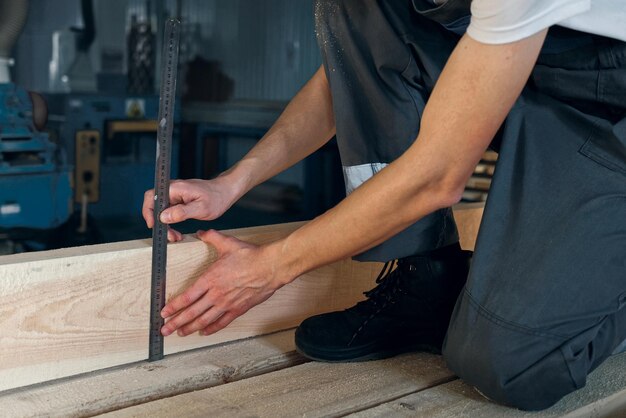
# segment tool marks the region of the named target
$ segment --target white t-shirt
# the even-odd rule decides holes
[[[626,0],[473,0],[471,6],[472,17],[467,32],[469,36],[480,42],[490,44],[501,44],[521,40],[553,25],[558,25],[583,32],[601,35],[621,40],[626,41]]]

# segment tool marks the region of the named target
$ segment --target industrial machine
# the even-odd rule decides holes
[[[0,83],[0,228],[5,229],[23,228],[48,229],[58,227],[69,218],[72,209],[71,168],[66,163],[61,149],[51,141],[47,133],[38,131],[32,116],[39,116],[38,112],[45,112],[45,104],[39,99],[35,99],[36,106],[43,106],[44,108],[33,110],[33,101],[30,97],[37,97],[13,83]]]
[[[47,94],[51,115],[58,115],[57,119],[63,119],[62,123],[55,122],[50,125],[58,124],[60,142],[67,153],[68,159],[75,168],[75,203],[82,206],[83,196],[87,190],[88,212],[103,228],[110,230],[107,224],[119,225],[132,221],[146,231],[141,216],[141,208],[144,192],[153,187],[156,149],[156,138],[159,95],[127,96],[102,94],[77,93],[73,94]],[[180,136],[178,125],[181,119],[180,111],[177,107],[173,116],[175,125],[172,147],[172,178],[178,177]]]
[[[50,126],[59,132],[59,144],[66,150],[69,162],[75,167],[74,184],[74,202],[81,212],[80,231],[85,230],[85,212],[101,227],[104,240],[119,240],[132,238],[135,231],[147,232],[141,216],[141,208],[144,192],[153,186],[159,95],[155,93],[156,38],[151,25],[151,1],[139,2],[144,4],[145,15],[137,18],[138,8],[134,6],[126,41],[127,71],[122,74],[122,62],[112,50],[111,29],[105,25],[96,26],[98,13],[115,18],[118,25],[115,35],[124,30],[123,15],[112,15],[94,0],[75,0],[81,5],[82,29],[70,28],[74,36],[66,39],[71,43],[75,40],[75,45],[60,50],[73,50],[75,57],[73,65],[56,65],[63,61],[67,64],[71,59],[61,56],[55,65],[57,78],[68,82],[60,89],[54,89],[46,95],[52,121]],[[90,46],[100,37],[100,41],[94,44],[101,57],[99,72],[95,74],[91,65],[86,65],[90,57]],[[172,176],[177,176],[178,144],[178,126],[173,133],[172,155],[173,159]],[[95,76],[98,81],[95,86],[82,82]],[[177,109],[173,116],[175,124],[180,122],[180,113]],[[109,45],[108,49],[99,49],[103,43]],[[117,234],[115,230],[123,230],[127,233]]]
[[[28,240],[37,243],[45,235],[40,232],[53,230],[67,221],[72,211],[71,167],[67,165],[63,152],[43,129],[47,118],[47,107],[42,97],[35,93],[29,93],[23,88],[11,82],[9,67],[12,65],[11,50],[25,22],[28,5],[27,1],[12,2],[0,0],[0,252],[14,252],[20,250],[21,242]]]

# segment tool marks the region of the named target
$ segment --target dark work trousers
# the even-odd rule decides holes
[[[556,27],[550,30],[546,43],[525,89],[508,116],[493,144],[500,155],[480,230],[468,282],[456,305],[444,348],[445,360],[456,374],[495,401],[524,409],[543,409],[585,384],[587,374],[605,360],[626,337],[626,43]],[[467,19],[469,0],[451,0],[442,7],[424,11],[420,0],[316,0],[315,11],[318,38],[332,94],[338,141],[349,192],[396,158],[416,139],[425,103],[459,36],[445,28]],[[385,261],[445,245],[458,239],[450,211],[441,211],[417,222],[414,226],[360,257]]]

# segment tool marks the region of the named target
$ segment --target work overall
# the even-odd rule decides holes
[[[444,358],[453,372],[494,400],[525,409],[543,409],[585,384],[587,374],[605,360],[626,338],[626,43],[553,26],[524,91],[512,109],[492,145],[500,153],[466,286],[458,299],[444,346]],[[451,0],[437,8],[427,0],[317,0],[314,4],[318,39],[332,94],[337,136],[348,193],[402,154],[417,137],[424,107],[439,75],[469,19],[469,0]],[[385,261],[442,247],[459,240],[450,209],[431,214],[395,237],[356,258]]]

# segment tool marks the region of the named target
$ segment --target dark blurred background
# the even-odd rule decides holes
[[[14,104],[0,108],[0,252],[6,253],[150,237],[140,214],[144,191],[153,186],[161,40],[165,20],[177,16],[182,22],[178,93],[172,167],[172,178],[212,178],[238,160],[262,137],[286,105],[319,66],[321,61],[315,38],[311,0],[45,0],[15,1],[0,0],[1,23],[18,26],[14,44],[5,58],[10,79],[0,80],[0,99]],[[179,227],[185,232],[195,232],[199,227],[224,229],[309,219],[326,210],[343,197],[343,181],[335,143],[331,142],[319,152],[250,192],[219,220],[208,222],[187,222]],[[46,123],[33,128],[36,117]]]

